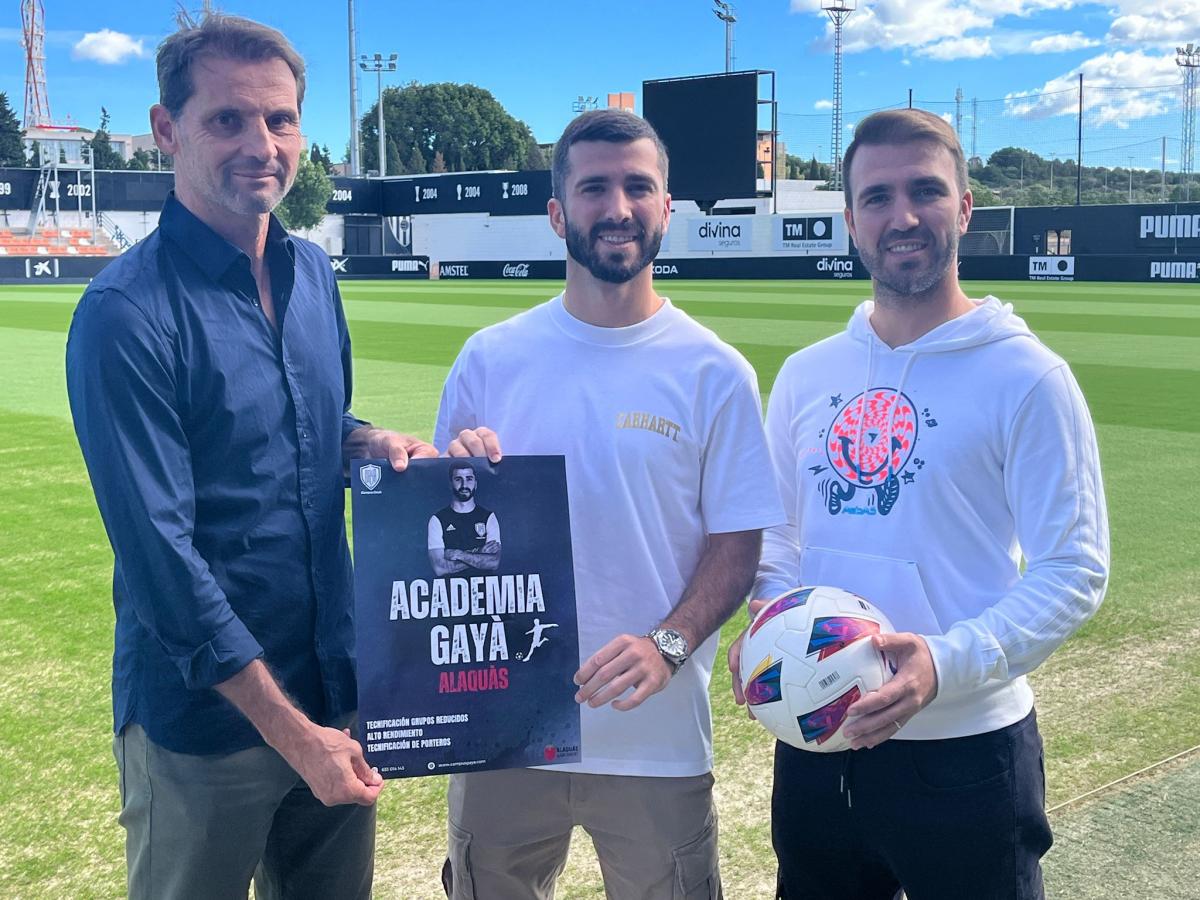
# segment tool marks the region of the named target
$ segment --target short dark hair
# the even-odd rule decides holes
[[[585,111],[570,122],[554,147],[551,171],[553,195],[561,202],[565,195],[565,186],[569,171],[568,153],[571,146],[582,141],[600,141],[612,143],[629,143],[641,139],[651,140],[657,149],[658,165],[665,187],[668,176],[668,154],[665,146],[652,126],[644,119],[630,112],[619,109]]]
[[[936,143],[950,152],[955,165],[958,188],[965,193],[969,185],[966,160],[956,133],[947,121],[931,112],[913,108],[903,108],[876,112],[859,122],[855,130],[854,138],[846,152],[843,165],[843,181],[847,208],[854,209],[850,175],[851,163],[859,147],[865,145],[880,146],[922,141]]]
[[[474,467],[470,462],[462,461],[451,463],[448,472],[448,477],[452,482],[455,471],[466,470],[470,470],[474,475],[475,473]]]
[[[161,103],[173,116],[177,116],[194,92],[192,66],[198,58],[205,56],[223,57],[243,61],[256,62],[279,58],[289,66],[296,81],[298,106],[302,104],[305,91],[305,62],[283,34],[275,29],[249,19],[208,11],[198,21],[183,11],[178,16],[179,28],[163,40],[158,47],[156,61]]]

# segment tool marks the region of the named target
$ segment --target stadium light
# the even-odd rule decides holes
[[[841,151],[842,139],[842,25],[856,9],[856,0],[822,0],[821,7],[834,23],[834,87],[831,155],[832,172],[831,185],[834,190],[841,190],[843,180]]]
[[[382,73],[396,71],[398,55],[393,52],[385,58],[381,53],[376,53],[370,57],[364,54],[360,57],[359,68],[365,71],[374,71],[377,75],[378,100],[377,104],[378,114],[378,136],[379,174],[381,178],[386,175],[386,149],[384,115],[382,99]]]
[[[725,72],[732,72],[734,68],[733,40],[733,27],[737,20],[732,4],[718,0],[713,0],[714,4],[713,12],[718,19],[724,23],[725,27]]]
[[[1185,201],[1190,201],[1190,190],[1194,164],[1197,96],[1197,72],[1200,67],[1200,47],[1189,42],[1186,47],[1177,47],[1176,64],[1183,70],[1184,78],[1183,119],[1183,141],[1180,170],[1185,192]]]

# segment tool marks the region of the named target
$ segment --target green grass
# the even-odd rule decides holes
[[[1199,743],[1195,711],[1200,708],[1200,532],[1196,402],[1200,389],[1200,294],[1193,285],[969,284],[971,295],[992,293],[1012,303],[1046,343],[1070,360],[1097,421],[1113,536],[1113,577],[1107,600],[1096,618],[1033,676],[1046,748],[1051,806]],[[63,347],[78,286],[0,288],[0,692],[0,897],[113,897],[124,890],[123,840],[110,744],[111,557],[72,432],[64,393]],[[443,378],[464,339],[476,329],[542,301],[561,287],[553,283],[353,282],[342,284],[356,355],[356,412],[384,425],[429,434]],[[1197,881],[1197,769],[1187,764],[1054,814],[1061,839],[1046,863],[1052,898],[1138,896],[1137,884],[1154,885],[1153,897],[1183,896]],[[661,291],[747,354],[766,393],[780,364],[795,348],[838,331],[869,287],[863,282],[721,282],[661,282]],[[719,665],[713,691],[723,870],[730,900],[768,896],[773,877],[767,825],[771,741],[733,705]],[[444,846],[444,778],[392,782],[381,800],[377,882],[379,896],[434,898]],[[600,897],[599,873],[580,834],[559,891],[561,898]]]

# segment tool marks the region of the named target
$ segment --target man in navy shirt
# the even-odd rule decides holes
[[[80,300],[67,344],[67,378],[74,423],[115,557],[114,748],[120,771],[130,897],[245,897],[253,876],[258,896],[369,897],[372,873],[374,803],[383,783],[350,735],[356,703],[351,573],[343,519],[345,471],[351,457],[384,457],[399,471],[411,456],[437,455],[428,443],[373,427],[351,416],[350,340],[329,260],[316,246],[290,236],[270,213],[292,184],[301,150],[300,109],[305,85],[303,62],[281,33],[245,19],[210,14],[169,36],[157,51],[160,101],[149,113],[157,145],[175,161],[175,187],[155,232],[103,271]]]

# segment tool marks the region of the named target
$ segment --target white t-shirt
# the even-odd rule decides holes
[[[498,434],[505,454],[562,454],[566,459],[581,658],[586,658],[620,633],[644,634],[659,624],[678,603],[705,549],[707,534],[759,529],[785,521],[764,440],[755,372],[741,355],[667,301],[650,319],[621,329],[591,326],[569,315],[559,297],[475,334],[467,341],[446,381],[434,440],[442,447],[461,429],[487,425]],[[712,768],[711,729],[708,689],[718,638],[714,634],[698,648],[665,689],[631,711],[582,707],[582,762],[554,769],[601,774],[692,777]]]

